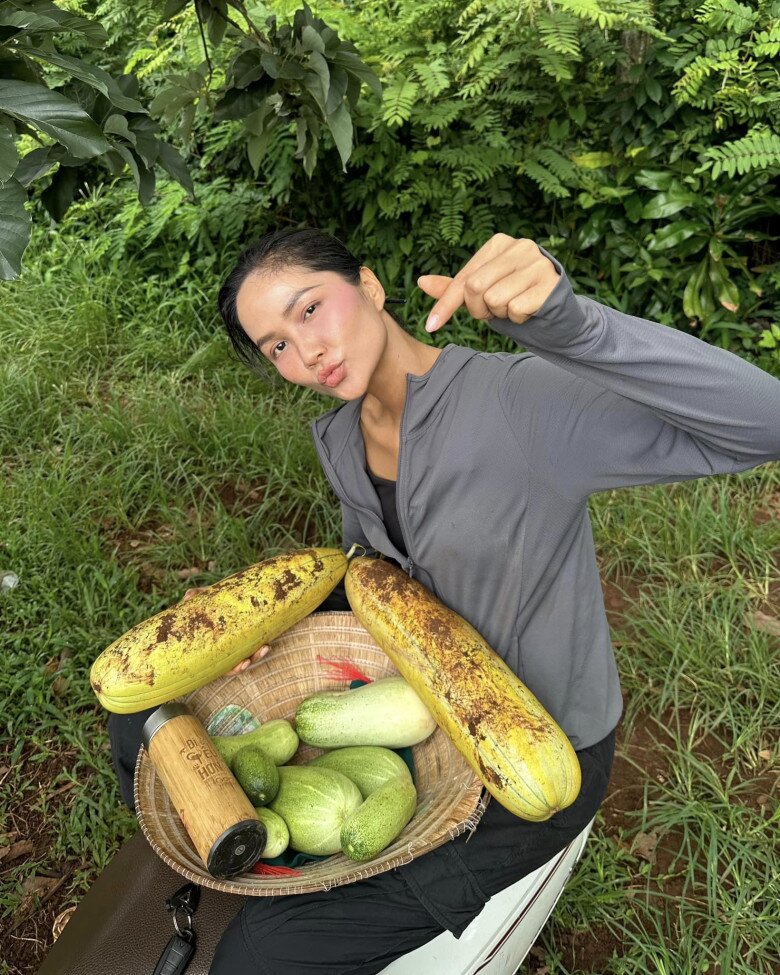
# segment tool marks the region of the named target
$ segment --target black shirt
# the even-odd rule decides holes
[[[396,504],[396,481],[386,479],[373,474],[367,467],[367,472],[380,500],[385,525],[390,539],[396,548],[404,555],[408,556],[402,535]]]
[[[396,504],[396,481],[379,477],[366,468],[369,478],[374,486],[381,504],[383,519],[390,539],[396,547],[403,555],[407,555],[401,531]],[[341,611],[350,609],[343,585],[341,581],[316,611]],[[394,560],[388,560],[396,564]]]

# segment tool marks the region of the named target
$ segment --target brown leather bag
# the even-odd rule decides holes
[[[173,916],[165,907],[166,900],[189,881],[168,867],[153,850],[140,830],[122,846],[82,899],[38,971],[38,975],[152,975],[163,950],[174,933]],[[223,893],[201,886],[200,898],[193,921],[196,937],[196,949],[185,975],[207,975],[218,943],[227,926],[246,901],[244,896]]]

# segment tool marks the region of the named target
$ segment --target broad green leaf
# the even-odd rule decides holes
[[[326,115],[331,115],[342,102],[347,91],[348,81],[347,74],[342,67],[334,66],[331,71],[330,78],[330,85],[325,110]]]
[[[28,33],[55,32],[66,31],[80,33],[94,44],[102,44],[108,41],[107,33],[100,23],[63,9],[48,0],[32,0],[32,2],[14,4],[8,3],[0,5],[0,25],[20,28],[15,37]]]
[[[11,280],[18,276],[21,269],[21,259],[30,238],[31,228],[31,216],[25,206],[28,194],[18,181],[12,178],[0,185],[0,279]]]
[[[659,104],[662,98],[663,92],[662,88],[658,81],[651,77],[645,79],[645,88],[649,97],[651,98],[654,103]]]
[[[656,191],[666,191],[671,187],[674,177],[673,173],[666,170],[658,171],[646,170],[642,170],[634,175],[634,179],[637,184]]]
[[[56,164],[56,160],[51,157],[50,146],[36,149],[24,155],[16,168],[15,177],[24,187],[28,187],[32,182],[46,173]]]
[[[33,83],[39,83],[42,78],[42,70],[36,63],[12,55],[8,48],[3,49],[0,44],[0,78],[27,81]]]
[[[13,177],[23,186],[27,188],[36,180],[47,173],[55,165],[59,162],[64,162],[71,165],[77,161],[70,155],[65,147],[60,144],[56,144],[33,150],[23,156],[18,165]]]
[[[124,95],[113,78],[100,68],[89,64],[77,58],[25,46],[24,52],[66,70],[74,77],[78,78],[102,93],[117,107],[126,111],[147,114],[147,111],[141,103]]]
[[[191,175],[184,159],[174,147],[167,143],[160,141],[157,161],[169,175],[183,186],[194,199],[195,193]]]
[[[265,68],[262,63],[260,53],[256,48],[242,53],[234,60],[229,71],[228,77],[232,77],[235,87],[243,88],[262,77],[266,72]]]
[[[61,166],[52,178],[50,185],[41,193],[41,199],[46,209],[55,222],[60,222],[62,218],[73,201],[78,179],[77,168]]]
[[[716,237],[712,237],[709,243],[709,253],[714,261],[720,261],[722,257],[724,246],[722,241]]]
[[[652,233],[648,245],[648,251],[659,251],[677,247],[682,242],[695,234],[703,234],[707,228],[700,221],[680,220],[669,224]]]
[[[43,86],[20,81],[0,79],[0,109],[12,116],[37,127],[66,146],[76,158],[90,158],[107,151],[110,147],[100,129],[88,114],[73,101]]]
[[[147,116],[134,116],[128,120],[128,128],[133,134],[137,152],[147,166],[151,166],[158,160],[160,141],[158,136],[159,130],[158,124]]]
[[[163,11],[162,16],[163,21],[170,19],[187,6],[189,0],[167,0],[166,4]]]
[[[140,174],[136,158],[128,146],[118,144],[114,151],[118,153],[124,160],[127,164],[133,176],[137,189],[140,190]]]
[[[267,124],[265,129],[261,134],[250,136],[247,142],[247,149],[249,160],[256,177],[260,164],[266,152],[272,138],[274,125],[273,120]]]
[[[595,169],[604,168],[615,164],[617,160],[611,152],[590,152],[577,155],[571,157],[572,161],[578,168],[589,169]]]
[[[139,191],[138,195],[141,203],[146,206],[150,203],[154,194],[156,179],[154,171],[142,162],[138,160],[139,180]]]
[[[261,63],[268,75],[273,78],[277,78],[278,76],[281,65],[281,59],[277,54],[263,53],[261,57]]]
[[[661,219],[672,215],[698,202],[698,197],[692,193],[673,189],[667,192],[660,193],[645,204],[642,213],[643,219]]]
[[[333,63],[341,65],[348,73],[356,77],[361,81],[367,84],[381,97],[382,93],[382,86],[380,80],[374,72],[360,60],[358,56],[342,49],[335,54],[331,60]]]
[[[307,25],[303,28],[301,36],[301,42],[302,46],[305,51],[315,51],[321,54],[325,54],[325,44],[319,33],[312,27]]]
[[[51,17],[36,13],[32,11],[15,10],[10,8],[0,9],[0,26],[15,27],[19,29],[17,33],[12,36],[22,36],[25,32],[55,32],[61,29],[59,23]]]
[[[267,120],[274,115],[273,106],[270,101],[266,101],[257,109],[245,117],[244,123],[247,130],[251,135],[260,136],[266,131]]]
[[[107,118],[103,126],[103,131],[109,134],[121,136],[135,146],[136,144],[136,137],[134,133],[129,130],[127,118],[123,115],[118,113],[114,113]]]
[[[324,27],[319,35],[323,41],[326,54],[331,57],[338,51],[341,45],[337,32],[329,27]]]
[[[683,309],[685,314],[690,318],[696,318],[701,320],[704,316],[704,310],[702,304],[702,285],[704,277],[706,273],[706,259],[700,262],[690,276],[685,288],[683,298]]]
[[[178,86],[174,86],[165,89],[158,93],[150,104],[150,113],[156,117],[163,117],[170,122],[183,107],[194,103],[197,94],[191,90],[182,88]]]
[[[709,278],[713,291],[721,305],[728,310],[734,312],[739,308],[739,291],[737,286],[729,277],[728,272],[721,261],[709,260]]]
[[[624,199],[623,204],[626,215],[631,222],[636,223],[641,219],[643,206],[640,196],[634,193]]]
[[[19,158],[13,135],[5,126],[0,125],[0,183],[5,182],[14,172],[19,162]]]
[[[226,0],[207,0],[207,4],[200,4],[202,11],[206,6],[207,12],[205,19],[207,27],[209,41],[215,47],[219,46],[223,39],[227,23],[227,5]]]
[[[244,119],[255,111],[271,93],[274,83],[268,75],[244,89],[231,88],[226,91],[215,105],[212,117],[214,121],[235,120]]]
[[[309,60],[310,70],[306,71],[304,79],[304,85],[316,102],[324,115],[326,102],[329,94],[330,78],[328,64],[319,52],[312,52]]]
[[[351,116],[343,102],[332,115],[326,117],[327,124],[332,134],[342,162],[342,171],[346,173],[346,163],[352,151],[352,143],[353,129]]]
[[[298,62],[291,59],[282,61],[278,68],[278,72],[277,77],[286,80],[303,80],[306,75],[306,69]],[[322,57],[317,52],[313,52],[312,56]]]

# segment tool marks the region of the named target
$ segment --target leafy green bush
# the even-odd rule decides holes
[[[780,51],[780,2],[764,0],[748,6],[731,0],[630,0],[399,0],[395,3],[318,3],[317,37],[333,29],[350,38],[362,78],[379,77],[348,103],[354,142],[345,171],[345,148],[327,125],[303,133],[315,102],[345,88],[332,60],[315,99],[310,76],[316,62],[311,10],[294,2],[226,4],[231,23],[221,33],[217,0],[175,1],[146,37],[117,25],[113,58],[124,35],[126,63],[140,79],[141,92],[172,139],[184,139],[198,200],[194,206],[177,186],[163,182],[147,210],[126,194],[107,193],[84,207],[64,233],[87,233],[91,220],[108,228],[102,256],[135,261],[176,282],[192,274],[215,281],[247,239],[277,225],[318,224],[343,239],[380,277],[389,293],[406,293],[409,322],[422,322],[429,302],[413,284],[421,272],[453,272],[496,231],[534,238],[561,259],[579,290],[626,311],[692,331],[774,370],[778,366],[770,329],[780,305],[776,235],[778,155],[776,54]],[[499,350],[508,341],[461,314],[447,338]],[[263,49],[272,34],[288,45],[287,87],[279,88],[279,64]],[[100,4],[106,14],[117,9],[113,0]]]

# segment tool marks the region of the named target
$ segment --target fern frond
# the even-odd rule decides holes
[[[554,174],[561,182],[571,185],[576,185],[578,177],[576,169],[571,161],[552,148],[545,148],[538,151],[535,156],[536,160],[544,164],[548,170]]]
[[[540,16],[537,22],[537,27],[542,37],[543,44],[548,48],[560,54],[567,55],[579,60],[581,52],[578,34],[581,29],[581,23],[575,17],[557,14],[553,16],[545,15]]]
[[[440,210],[439,228],[442,238],[449,244],[453,245],[458,243],[462,235],[464,219],[463,208],[463,198],[460,193],[443,200]]]
[[[383,92],[382,120],[390,127],[397,127],[410,119],[419,91],[419,85],[402,74],[395,77],[391,83]]]
[[[759,11],[734,0],[705,0],[702,6],[696,11],[695,18],[699,23],[705,23],[718,30],[722,30],[741,35],[748,33],[753,27],[760,15]]]
[[[524,161],[518,169],[518,171],[527,175],[545,192],[558,198],[564,198],[570,195],[569,191],[552,172],[536,161],[530,159]]]
[[[527,90],[517,89],[515,90],[502,88],[493,93],[492,99],[506,105],[520,107],[532,104],[539,99],[538,92]]]
[[[459,92],[460,97],[465,100],[480,97],[493,81],[500,76],[508,69],[516,65],[517,57],[516,50],[510,49],[499,53],[484,62],[473,78],[462,86]]]
[[[534,52],[541,68],[545,73],[552,76],[557,81],[570,81],[573,77],[573,73],[568,63],[566,56],[545,47],[541,47]]]
[[[771,25],[769,30],[755,33],[752,50],[753,54],[759,57],[765,57],[772,58],[777,56],[780,51],[780,21]]]
[[[780,136],[763,127],[755,127],[744,137],[708,149],[704,154],[705,161],[699,171],[705,171],[711,168],[713,178],[717,178],[723,173],[731,177],[748,173],[754,170],[765,170],[780,166]]]
[[[415,62],[413,66],[424,90],[430,97],[436,97],[448,88],[450,84],[450,80],[445,62],[440,57],[430,62]]]
[[[447,128],[451,123],[463,113],[463,106],[460,101],[448,100],[425,107],[425,111],[420,113],[419,123],[427,130],[439,130]]]

